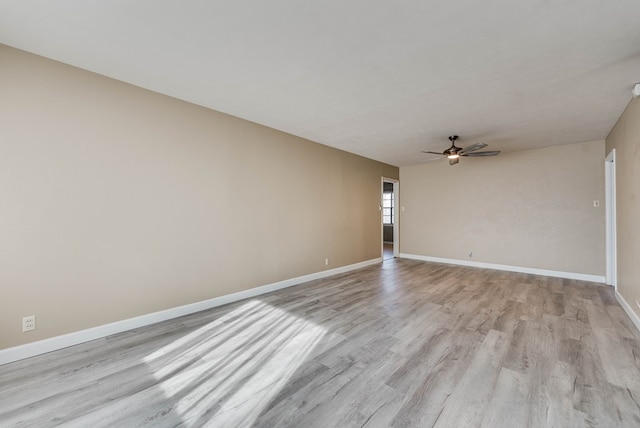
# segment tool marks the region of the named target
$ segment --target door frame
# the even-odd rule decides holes
[[[399,257],[400,251],[399,221],[398,209],[399,205],[399,180],[382,176],[381,179],[380,202],[379,209],[380,207],[380,234],[381,258],[384,259],[384,227],[382,211],[382,201],[384,190],[384,183],[392,183],[393,185],[394,214],[393,235],[393,252],[395,258]]]
[[[616,201],[616,164],[615,166],[616,157],[615,148],[605,157],[605,212],[606,234],[606,270],[605,283],[612,286],[617,289],[617,254]]]

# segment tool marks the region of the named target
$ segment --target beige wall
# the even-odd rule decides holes
[[[202,300],[290,278],[380,257],[381,236],[379,204],[382,176],[397,178],[399,169],[324,146],[268,128],[0,45],[0,349]],[[37,331],[21,333],[21,317],[36,314]]]
[[[507,265],[584,274],[601,275],[605,274],[604,141],[593,142],[502,154],[498,157],[462,159],[458,165],[449,166],[447,160],[401,168],[401,205],[406,208],[401,214],[401,252],[410,254]],[[594,199],[602,202],[600,208],[593,208]],[[472,250],[473,258],[467,257]]]
[[[640,311],[636,302],[640,300],[640,151],[640,97],[631,101],[606,140],[606,152],[616,149],[616,167],[617,253],[617,290],[639,317]]]

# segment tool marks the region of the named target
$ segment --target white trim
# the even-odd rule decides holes
[[[615,159],[616,161],[615,148],[605,157],[605,212],[606,234],[606,284],[617,287],[617,258],[616,203],[616,170]]]
[[[315,280],[381,263],[382,257],[370,260],[281,281],[218,297],[161,311],[156,312],[103,325],[6,349],[0,351],[0,365],[20,360],[104,337],[118,333],[186,315],[245,299]]]
[[[637,329],[640,330],[640,318],[636,312],[632,308],[620,293],[615,289],[615,294],[616,298],[620,304],[634,324]]]
[[[400,210],[399,211],[400,203],[400,180],[391,180],[394,184],[394,239],[393,243],[394,257],[399,257],[400,251],[400,214],[399,216]]]
[[[587,281],[593,282],[604,283],[605,279],[604,276],[549,270],[514,266],[480,262],[443,258],[402,253],[401,252],[400,257],[410,259],[433,262],[467,266],[489,269],[491,269],[540,275]]]

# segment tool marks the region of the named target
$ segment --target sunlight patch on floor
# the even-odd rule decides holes
[[[157,380],[168,399],[168,407],[178,414],[186,426],[197,426],[210,423],[216,426],[247,426],[254,422],[266,407],[276,396],[325,334],[325,329],[311,322],[258,300],[252,300],[239,308],[148,355],[144,360]]]

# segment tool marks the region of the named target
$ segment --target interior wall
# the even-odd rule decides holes
[[[592,142],[501,154],[497,157],[475,158],[463,158],[456,166],[450,166],[445,160],[401,168],[401,205],[405,208],[401,213],[401,253],[584,274],[605,275],[604,141]],[[600,207],[594,209],[593,200],[600,200]]]
[[[610,153],[612,149],[616,148],[616,182],[617,270],[617,291],[626,301],[635,313],[640,317],[640,312],[638,305],[640,298],[640,264],[638,258],[640,254],[640,97],[631,101],[610,133],[606,140],[606,154]]]
[[[386,165],[27,53],[0,45],[0,184],[0,349],[199,301],[279,281],[380,257],[380,177],[398,178],[398,168]],[[21,318],[36,314],[37,330],[26,333],[21,332]]]

